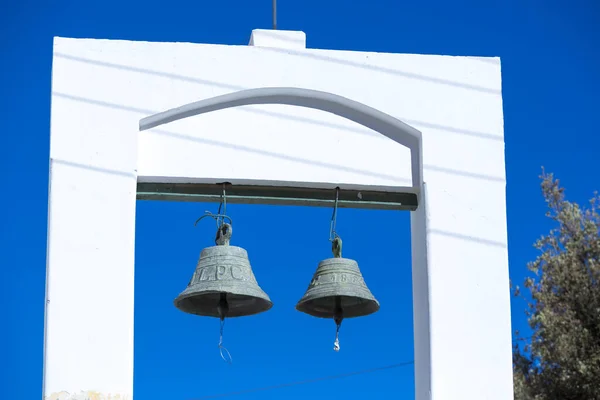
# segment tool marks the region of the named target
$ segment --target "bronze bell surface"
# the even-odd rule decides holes
[[[235,317],[254,315],[268,310],[273,306],[269,297],[259,286],[254,275],[245,249],[229,244],[233,228],[227,223],[222,223],[218,228],[216,240],[216,246],[208,247],[202,250],[196,269],[187,287],[174,301],[175,306],[180,310],[187,313],[203,316],[217,317],[221,319]]]
[[[321,261],[304,295],[296,306],[297,310],[316,317],[325,318],[333,318],[337,325],[341,324],[342,319],[369,315],[378,311],[380,307],[379,303],[368,288],[358,267],[358,263],[354,260],[341,257],[341,239],[337,236],[333,242],[332,249],[335,257]]]

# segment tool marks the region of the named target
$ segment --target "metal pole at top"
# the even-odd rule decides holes
[[[272,2],[273,14],[273,30],[276,30],[277,28],[277,0],[273,0]]]

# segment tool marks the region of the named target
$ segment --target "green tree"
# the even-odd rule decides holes
[[[541,176],[541,189],[548,206],[547,216],[554,221],[555,227],[534,244],[540,253],[536,260],[527,265],[531,275],[525,279],[524,286],[528,290],[526,314],[534,336],[517,340],[513,354],[515,400],[600,400],[600,218],[599,211],[600,197],[596,191],[587,208],[565,200],[564,190],[553,176],[544,172]],[[520,289],[516,286],[514,295],[521,296]]]

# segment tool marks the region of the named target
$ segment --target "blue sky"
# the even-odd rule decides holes
[[[292,309],[302,295],[319,260],[329,256],[328,232],[330,213],[329,209],[283,208],[233,205],[227,208],[235,223],[234,243],[247,248],[259,283],[277,302],[271,311],[251,318],[232,320],[226,326],[225,341],[235,360],[229,367],[217,356],[218,321],[188,316],[173,308],[172,300],[187,284],[201,248],[211,244],[213,224],[207,223],[195,229],[192,222],[210,205],[138,202],[136,257],[135,374],[135,400],[166,398],[184,400],[412,361],[412,314],[410,276],[409,218],[407,213],[341,210],[337,229],[344,239],[344,255],[358,260],[371,289],[383,307],[372,317],[345,321],[341,334],[342,352],[332,352],[333,322],[311,318]],[[388,52],[488,56],[501,56],[506,144],[510,277],[520,282],[525,274],[525,264],[536,256],[532,242],[550,227],[540,193],[538,176],[542,165],[562,179],[570,199],[584,202],[600,185],[598,170],[600,143],[597,126],[600,86],[600,44],[598,30],[600,8],[591,0],[556,1],[552,0],[423,2],[280,0],[278,6],[278,28],[306,31],[308,47]],[[158,2],[151,0],[87,2],[63,1],[3,1],[0,5],[0,114],[1,120],[0,170],[3,180],[1,204],[4,211],[0,225],[0,291],[2,310],[0,385],[3,399],[38,399],[41,391],[46,240],[51,58],[53,36],[235,44],[246,44],[253,28],[271,28],[271,1]],[[370,374],[232,397],[236,399],[321,398],[414,398],[413,374],[411,365]],[[372,240],[371,232],[382,225],[385,233],[399,246],[386,249]],[[278,223],[285,227],[280,237],[261,237],[265,224]],[[513,327],[525,327],[522,304],[513,302]]]

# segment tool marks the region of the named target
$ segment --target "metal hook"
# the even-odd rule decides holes
[[[329,240],[333,242],[335,238],[339,238],[339,236],[336,231],[336,227],[337,213],[339,197],[339,187],[336,187],[336,194],[333,212],[331,219],[330,226],[330,235]]]
[[[221,199],[219,206],[218,213],[216,214],[221,215],[221,207],[222,209],[223,207],[223,212],[222,214],[225,215],[227,214],[226,207],[227,206],[226,199],[226,188],[224,183],[222,189],[223,189]],[[221,225],[223,222],[223,220],[221,220]],[[219,222],[218,225],[219,226],[220,226]]]

